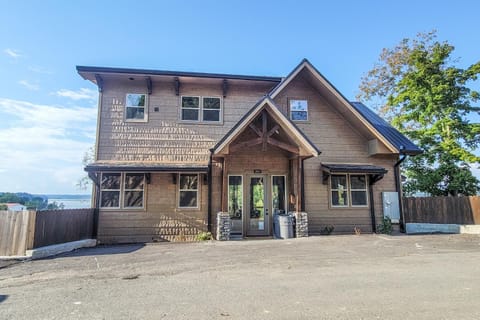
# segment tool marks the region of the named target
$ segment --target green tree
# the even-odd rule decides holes
[[[94,162],[95,158],[95,154],[94,147],[92,146],[85,152],[82,160],[82,164],[84,167],[93,162]],[[87,188],[91,185],[91,181],[87,174],[78,181],[76,185],[78,189],[83,190],[87,190]]]
[[[421,155],[409,158],[404,165],[404,172],[408,179],[403,189],[408,193],[418,191],[427,192],[433,195],[472,195],[479,191],[479,181],[471,174],[470,165],[478,165],[480,157],[475,154],[475,150],[480,144],[480,124],[471,122],[468,117],[474,113],[478,113],[480,108],[471,105],[480,98],[480,93],[468,86],[475,84],[480,70],[480,61],[464,69],[456,67],[452,58],[454,47],[447,42],[438,42],[435,31],[425,34],[419,34],[416,39],[404,39],[394,49],[384,49],[377,64],[362,79],[360,87],[361,92],[356,98],[372,103],[379,113],[387,119],[394,126],[420,146],[425,152]]]

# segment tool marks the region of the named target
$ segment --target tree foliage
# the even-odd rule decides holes
[[[84,167],[93,162],[94,162],[95,158],[95,154],[94,147],[92,146],[85,152],[82,160],[82,164]],[[76,185],[78,189],[82,190],[86,190],[91,184],[91,181],[87,175],[85,175],[78,181]]]
[[[377,111],[424,150],[424,154],[408,159],[404,166],[408,180],[405,186],[405,192],[423,191],[435,195],[467,195],[476,194],[479,190],[479,181],[471,174],[470,165],[477,165],[480,159],[475,150],[480,144],[480,124],[471,122],[469,118],[474,113],[478,113],[480,108],[471,105],[480,98],[479,92],[470,88],[469,85],[475,84],[480,70],[480,61],[465,69],[456,67],[452,58],[454,47],[447,42],[437,42],[435,31],[425,34],[419,34],[416,39],[404,39],[394,49],[384,49],[377,64],[362,79],[358,98],[373,103]]]

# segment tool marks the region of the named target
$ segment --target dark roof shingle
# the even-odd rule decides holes
[[[358,102],[350,102],[351,105],[383,136],[396,148],[399,150],[403,149],[403,153],[411,155],[421,154],[423,151],[418,147],[411,141],[396,129],[383,119],[379,116],[372,110],[366,106],[362,103]]]

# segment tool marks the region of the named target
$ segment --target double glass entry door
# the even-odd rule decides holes
[[[231,235],[263,236],[271,234],[271,223],[272,213],[284,213],[286,209],[286,182],[285,176],[275,175],[270,176],[266,175],[247,175],[244,182],[244,176],[235,176],[231,175],[229,178],[229,210],[232,226],[231,231]]]

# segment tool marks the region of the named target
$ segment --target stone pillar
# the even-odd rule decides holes
[[[229,213],[225,212],[218,212],[217,215],[217,230],[216,239],[220,241],[226,241],[230,240],[231,222]]]
[[[296,224],[296,237],[299,238],[304,237],[308,237],[308,214],[305,212],[295,212]]]

